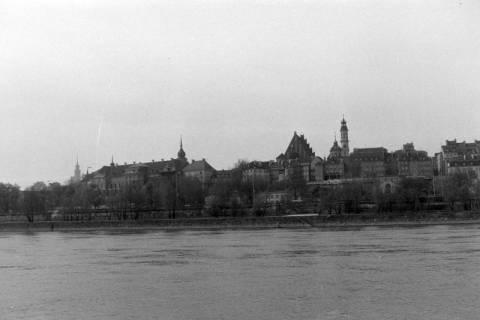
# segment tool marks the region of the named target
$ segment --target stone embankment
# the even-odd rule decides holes
[[[399,216],[393,219],[382,217],[369,218],[353,216],[329,216],[307,215],[274,216],[254,217],[236,217],[202,218],[165,219],[145,220],[113,220],[55,221],[17,222],[0,222],[0,230],[6,231],[13,230],[50,230],[61,231],[91,229],[159,229],[172,230],[193,229],[220,229],[285,228],[343,228],[382,227],[396,226],[401,227],[432,225],[475,224],[480,223],[480,212],[469,212],[467,213],[453,213],[448,216],[437,216],[431,215],[427,217],[413,218],[409,215]]]

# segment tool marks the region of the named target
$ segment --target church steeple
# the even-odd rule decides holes
[[[342,152],[341,153],[342,157],[348,157],[349,155],[349,146],[348,129],[346,121],[344,117],[344,115],[341,122],[341,130],[340,128],[341,136],[341,140],[340,140]]]
[[[75,169],[74,171],[73,182],[80,182],[81,180],[81,173],[79,164],[78,160],[78,156],[77,154],[76,161]]]
[[[183,149],[183,140],[181,135],[180,140],[180,148],[177,154],[177,158],[182,160],[186,160],[186,154],[184,150]]]

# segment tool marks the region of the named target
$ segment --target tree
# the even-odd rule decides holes
[[[361,201],[363,197],[363,189],[361,183],[350,183],[352,184],[347,184],[342,187],[340,191],[341,191],[341,197],[345,205],[345,212],[352,212],[359,213],[360,211],[359,206]]]
[[[303,174],[303,170],[302,166],[298,163],[295,163],[291,169],[290,172],[288,179],[288,185],[289,189],[293,192],[294,199],[297,199],[298,196],[301,195],[305,194],[306,188],[306,182]]]
[[[423,178],[404,178],[400,180],[400,181],[396,189],[396,194],[399,202],[406,207],[407,210],[413,210],[417,211],[423,208],[422,207],[421,203],[427,196],[431,190],[431,181]]]
[[[124,186],[124,197],[125,202],[127,205],[127,207],[132,207],[138,208],[142,207],[145,203],[145,195],[140,184],[132,183]]]
[[[33,222],[35,214],[45,214],[46,210],[47,187],[45,183],[41,182],[37,182],[30,187],[29,187],[23,192],[22,203],[23,211],[29,222]]]
[[[341,213],[341,207],[339,204],[339,200],[341,196],[341,194],[340,187],[334,186],[332,186],[327,188],[323,189],[320,190],[320,198],[322,202],[322,205],[323,209],[327,210],[329,214],[333,213],[337,214]]]
[[[478,177],[474,171],[460,171],[449,175],[446,178],[444,185],[443,195],[445,200],[449,202],[451,210],[453,210],[455,206],[455,202],[460,202],[465,210],[471,209],[471,201],[475,196],[475,187],[476,181]]]
[[[201,182],[195,178],[184,177],[180,177],[178,181],[178,191],[179,201],[182,206],[189,205],[194,207],[198,207],[203,206],[205,197]]]
[[[17,185],[7,184],[0,183],[0,212],[8,213],[12,211],[16,211],[18,207],[17,205],[21,194],[20,189]]]

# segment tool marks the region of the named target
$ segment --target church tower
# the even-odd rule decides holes
[[[74,172],[73,181],[74,182],[80,182],[81,180],[81,173],[78,161],[78,155],[77,158]]]
[[[182,138],[181,136],[180,143],[180,148],[177,154],[177,159],[186,161],[187,160],[186,158],[186,154],[184,150],[183,149],[183,143]]]
[[[343,118],[341,122],[341,130],[340,128],[341,136],[341,147],[342,151],[341,153],[342,157],[348,157],[349,155],[349,145],[348,130],[347,126],[346,121],[343,116]]]

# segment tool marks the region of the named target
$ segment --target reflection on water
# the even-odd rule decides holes
[[[0,233],[0,312],[2,319],[477,319],[480,312],[480,229],[476,226],[432,226],[419,228],[371,228],[344,230],[286,229],[239,231],[182,231],[170,232],[147,230],[70,232]]]

